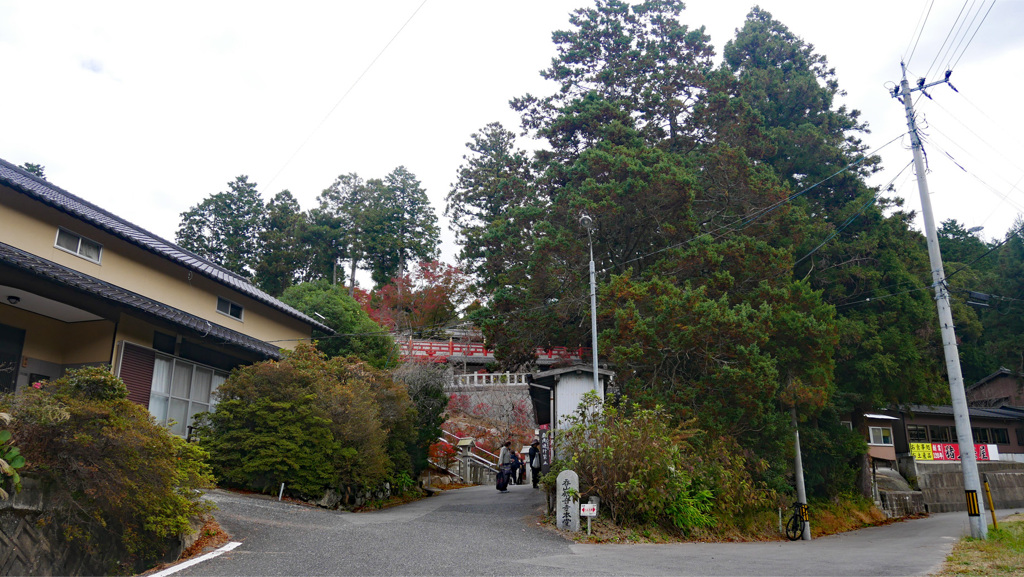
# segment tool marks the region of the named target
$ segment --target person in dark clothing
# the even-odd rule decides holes
[[[535,438],[531,444],[528,454],[528,458],[531,469],[532,484],[534,488],[538,488],[538,484],[541,471],[541,458],[539,448],[539,440]]]

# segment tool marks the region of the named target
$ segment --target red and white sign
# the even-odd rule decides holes
[[[581,504],[580,515],[582,517],[597,517],[597,504]]]
[[[953,443],[910,443],[911,452],[916,460],[931,461],[956,461],[960,460],[959,444]],[[999,452],[996,444],[974,444],[976,460],[983,461],[999,461]]]

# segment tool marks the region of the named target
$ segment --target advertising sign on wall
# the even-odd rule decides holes
[[[959,445],[955,443],[910,443],[910,450],[915,459],[919,461],[960,461]],[[997,445],[991,444],[974,444],[976,460],[983,461],[999,461],[999,454]]]

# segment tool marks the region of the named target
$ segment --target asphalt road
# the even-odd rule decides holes
[[[450,491],[403,506],[371,513],[334,512],[215,490],[208,495],[220,507],[216,515],[222,526],[242,545],[233,550],[175,573],[182,576],[317,575],[756,575],[803,576],[807,575],[864,576],[924,575],[937,570],[955,542],[969,531],[966,513],[948,513],[804,542],[738,543],[692,543],[665,545],[577,545],[537,522],[543,507],[543,493],[528,486],[513,486],[504,495],[487,486]]]

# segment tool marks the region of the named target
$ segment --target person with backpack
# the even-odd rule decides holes
[[[511,440],[507,440],[502,446],[499,453],[498,466],[498,471],[496,476],[497,488],[501,493],[508,493],[507,486],[511,477],[512,473],[513,456],[511,450]]]
[[[539,449],[539,439],[534,438],[530,446],[528,457],[531,469],[531,473],[533,488],[539,488],[538,485],[539,479],[541,472],[541,457]]]

